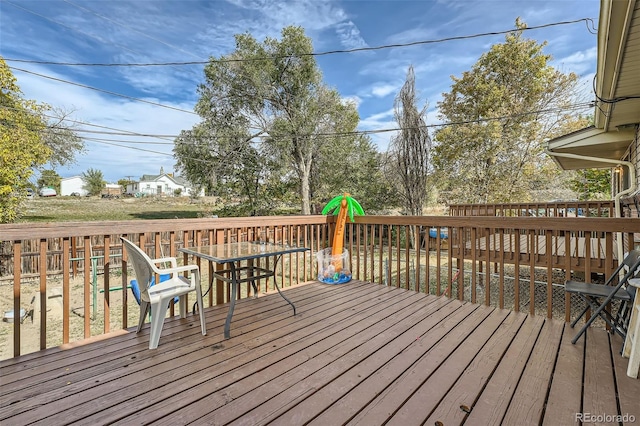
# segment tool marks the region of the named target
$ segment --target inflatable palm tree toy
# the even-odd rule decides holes
[[[331,252],[331,273],[327,274],[329,279],[338,280],[339,274],[343,268],[343,264],[342,257],[344,249],[344,239],[347,216],[353,224],[355,215],[364,215],[364,211],[360,204],[347,193],[342,194],[344,195],[337,196],[327,203],[322,212],[325,216],[331,212],[337,217],[332,243]],[[349,275],[348,279],[350,279],[350,272]]]

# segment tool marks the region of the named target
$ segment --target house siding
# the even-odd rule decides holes
[[[87,191],[83,188],[84,184],[82,177],[78,176],[71,177],[62,179],[60,185],[60,196],[68,196],[75,192],[76,192],[83,196],[87,195]]]
[[[630,197],[625,198],[621,200],[623,209],[623,215],[627,217],[632,217],[636,218],[640,217],[640,193],[638,193],[638,189],[640,189],[640,126],[636,126],[636,130],[634,140],[631,144],[629,150],[626,160],[635,165],[636,181],[636,192]]]
[[[128,184],[126,192],[131,194],[142,193],[148,196],[174,196],[177,189],[181,190],[181,196],[192,195],[194,189],[188,185],[182,184],[184,179],[166,174],[161,175],[144,175],[141,177],[139,182],[132,182]],[[200,191],[199,195],[204,195],[204,191]]]

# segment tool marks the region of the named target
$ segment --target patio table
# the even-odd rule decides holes
[[[225,265],[224,269],[213,270],[209,278],[209,292],[215,278],[231,284],[231,301],[224,328],[224,336],[227,340],[230,336],[230,325],[240,284],[250,282],[257,297],[258,291],[255,281],[272,277],[275,287],[284,300],[292,306],[294,317],[296,313],[295,305],[281,292],[276,279],[275,273],[278,262],[285,254],[308,251],[309,248],[256,241],[254,242],[240,242],[194,247],[179,248],[178,251],[212,262]],[[248,261],[268,257],[275,257],[272,267],[259,267]],[[243,267],[242,262],[248,262]]]

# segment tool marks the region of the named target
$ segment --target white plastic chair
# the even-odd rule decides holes
[[[629,362],[627,372],[628,377],[638,378],[640,367],[640,279],[629,279],[629,285],[635,287],[635,293],[632,306],[631,307],[632,311],[629,326],[626,337],[622,355],[629,358]]]
[[[178,267],[176,259],[172,257],[150,259],[143,250],[129,240],[120,237],[128,255],[129,260],[133,265],[136,277],[140,290],[141,301],[140,306],[140,318],[137,333],[141,330],[150,308],[151,311],[151,324],[149,349],[155,349],[158,345],[168,305],[175,297],[179,297],[180,316],[186,319],[187,309],[186,295],[190,292],[196,292],[202,334],[206,335],[205,319],[202,311],[203,303],[200,281],[200,274],[198,265],[187,265]],[[150,286],[152,279],[156,275],[170,275],[170,278],[157,284]],[[171,267],[160,269],[155,265],[170,263]],[[190,279],[178,273],[190,271]]]

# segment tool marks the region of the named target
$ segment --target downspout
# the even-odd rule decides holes
[[[626,195],[636,191],[636,171],[633,163],[626,161],[586,156],[568,153],[558,153],[550,151],[547,148],[545,151],[547,155],[558,157],[578,159],[612,164],[612,167],[619,166],[625,166],[629,169],[630,183],[630,187],[615,195],[614,200],[614,214],[616,218],[621,218],[621,198]],[[617,244],[618,260],[621,261],[624,254],[623,248],[622,233],[618,231],[617,236]]]

